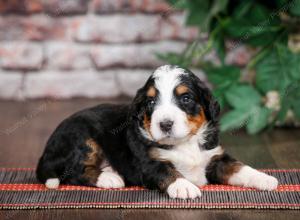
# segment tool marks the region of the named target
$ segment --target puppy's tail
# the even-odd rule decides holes
[[[53,166],[50,166],[46,164],[48,163],[44,163],[43,158],[41,158],[38,164],[36,171],[36,176],[39,181],[44,184],[45,184],[46,187],[50,189],[55,189],[59,187],[60,183],[60,179],[59,179],[57,174],[55,171]]]

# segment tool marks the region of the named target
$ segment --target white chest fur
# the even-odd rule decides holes
[[[210,161],[213,156],[222,154],[223,152],[222,148],[219,146],[211,150],[204,150],[199,147],[198,140],[191,139],[191,140],[176,146],[169,150],[163,149],[156,149],[156,155],[158,155],[160,159],[167,160],[173,163],[176,169],[187,179],[198,186],[205,185],[207,181],[205,174],[205,170]]]

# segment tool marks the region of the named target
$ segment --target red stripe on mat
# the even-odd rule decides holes
[[[34,168],[0,168],[0,171],[33,171],[36,169]]]
[[[80,186],[66,185],[62,185],[56,190],[63,191],[106,191],[110,190],[119,191],[140,191],[145,190],[144,188],[140,187],[127,187],[123,188],[109,189],[92,187]],[[42,184],[0,184],[0,191],[45,191],[49,190]],[[206,185],[199,188],[204,191],[258,191],[258,190],[251,188],[242,187],[226,185]],[[300,191],[300,185],[279,185],[277,189],[274,191],[280,191],[278,192],[285,191]]]
[[[23,206],[47,206],[51,207],[60,206],[87,206],[108,205],[106,206],[112,205],[117,206],[128,205],[133,206],[137,205],[141,206],[146,205],[163,205],[168,206],[168,205],[181,207],[182,206],[187,206],[185,205],[194,206],[218,206],[222,207],[227,206],[240,206],[244,207],[246,206],[255,207],[259,206],[266,207],[266,206],[277,207],[287,206],[294,207],[300,207],[300,204],[286,203],[215,203],[189,202],[185,204],[186,203],[178,202],[100,202],[78,203],[70,203],[66,202],[68,203],[41,203],[11,204],[0,204],[0,206],[6,207]]]

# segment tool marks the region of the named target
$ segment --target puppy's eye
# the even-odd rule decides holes
[[[192,102],[193,101],[191,96],[189,94],[185,94],[181,96],[181,102],[184,104],[188,104]]]
[[[153,107],[155,104],[156,103],[155,100],[151,99],[150,101],[149,99],[147,103],[149,107]]]

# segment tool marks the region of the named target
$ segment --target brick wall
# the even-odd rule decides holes
[[[0,99],[25,99],[49,97],[65,98],[78,97],[113,97],[121,95],[133,95],[138,87],[142,85],[153,69],[163,63],[155,57],[156,52],[179,52],[185,47],[186,43],[198,37],[198,30],[184,27],[184,13],[175,10],[162,0],[0,0]]]

